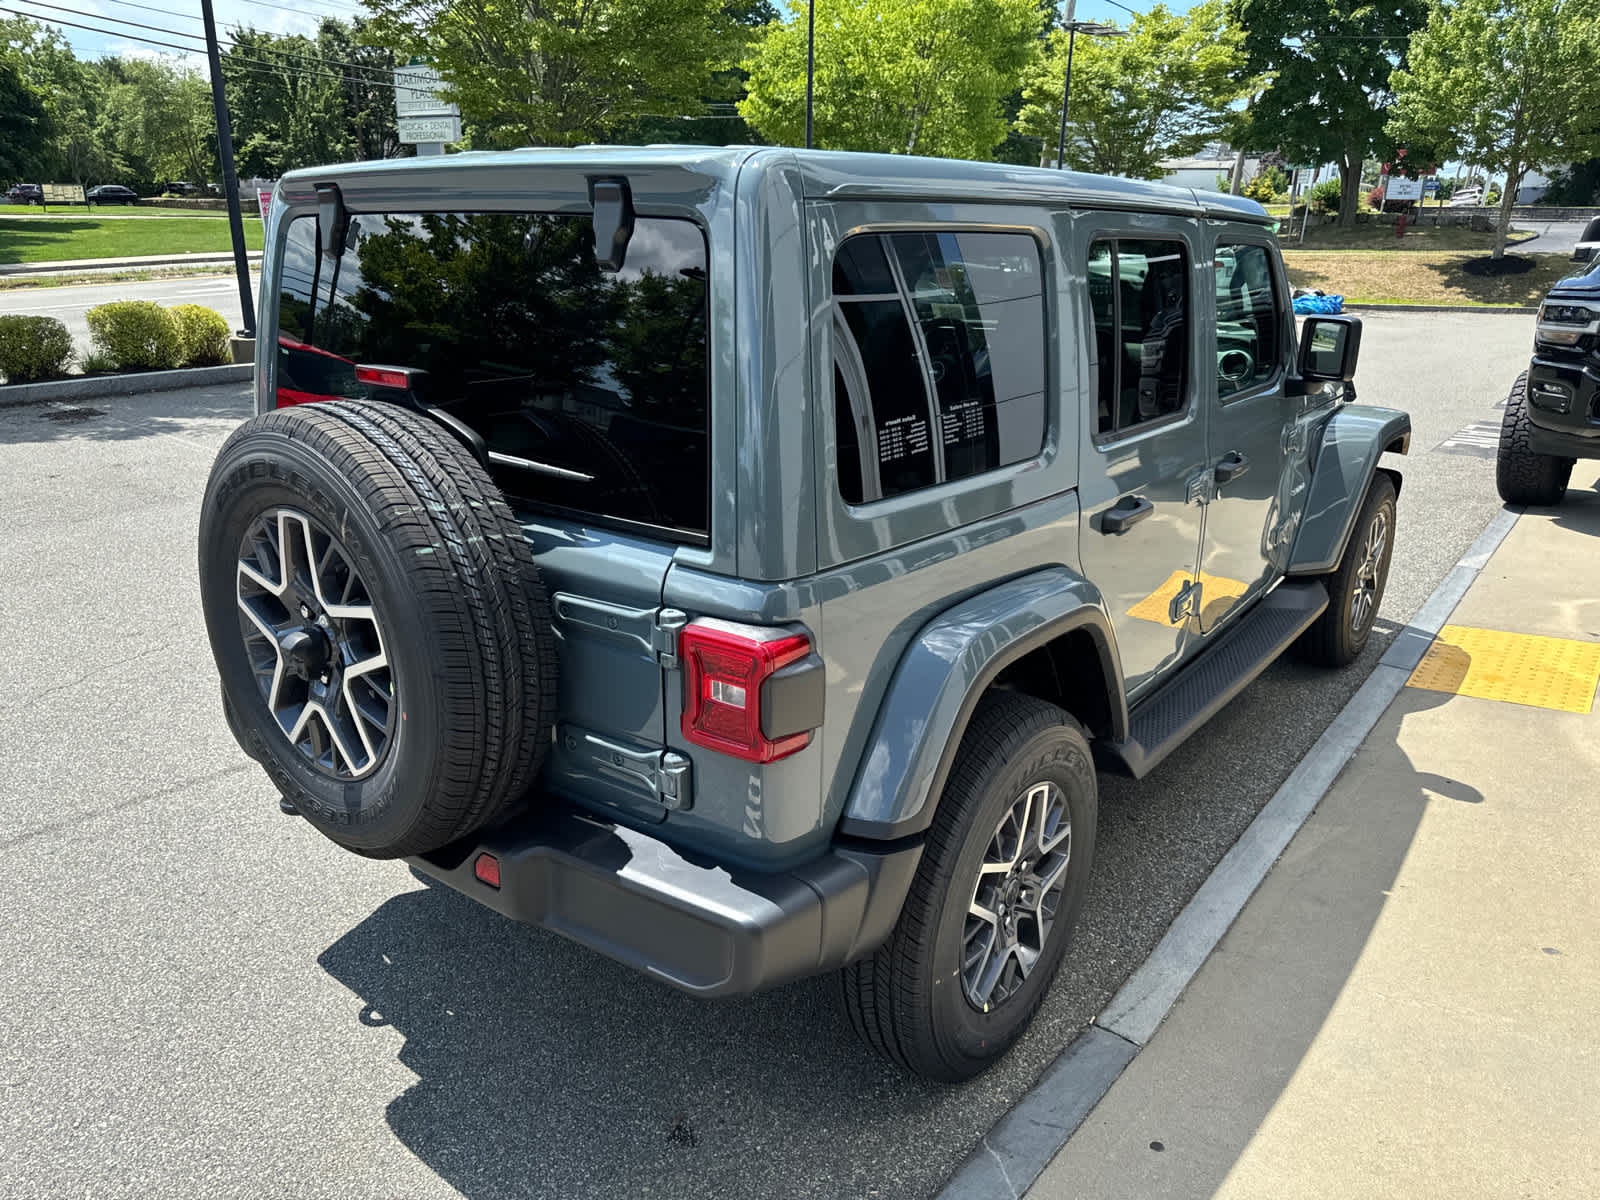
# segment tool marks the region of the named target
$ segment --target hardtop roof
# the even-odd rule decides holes
[[[1057,203],[1079,208],[1108,208],[1156,211],[1269,224],[1273,219],[1253,199],[1083,172],[939,158],[771,147],[676,145],[627,146],[598,145],[569,148],[530,148],[502,151],[479,151],[399,160],[389,159],[298,170],[287,174],[281,183],[289,187],[374,173],[450,174],[545,166],[623,174],[631,167],[678,168],[731,185],[741,169],[796,169],[807,198],[890,198],[979,202]]]

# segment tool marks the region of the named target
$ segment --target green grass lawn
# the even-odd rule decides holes
[[[68,218],[105,215],[149,216],[170,216],[175,215],[213,219],[226,219],[226,211],[200,210],[164,205],[154,201],[145,201],[137,205],[96,205],[90,210],[81,205],[52,205],[43,210],[39,205],[0,204],[0,215],[24,215]],[[241,193],[241,205],[247,219],[255,215],[256,203],[254,196]]]
[[[232,247],[228,223],[209,216],[142,221],[75,216],[46,220],[13,220],[0,217],[0,264],[4,264],[228,251]],[[247,248],[258,251],[262,246],[262,229],[260,219],[249,219],[243,225]]]

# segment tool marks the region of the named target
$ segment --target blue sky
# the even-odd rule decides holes
[[[30,0],[4,0],[8,16],[21,14],[51,25],[58,20],[113,32],[103,33],[57,24],[80,58],[128,55],[138,57],[168,56],[184,60],[203,73],[205,66],[200,0],[49,0],[50,8]],[[226,41],[226,29],[242,24],[282,34],[313,32],[322,16],[354,17],[362,11],[356,0],[269,0],[212,0],[220,38]]]

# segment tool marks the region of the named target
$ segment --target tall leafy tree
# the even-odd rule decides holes
[[[988,159],[1006,136],[1004,102],[1037,52],[1037,38],[1045,16],[1035,0],[817,0],[814,143],[827,148]],[[794,145],[803,143],[807,31],[806,4],[790,0],[788,19],[771,26],[747,66],[750,72],[749,93],[739,110],[768,140]]]
[[[1244,30],[1249,72],[1270,77],[1270,82],[1251,107],[1248,140],[1256,149],[1278,148],[1298,162],[1337,162],[1341,177],[1340,224],[1353,225],[1357,211],[1363,161],[1371,156],[1392,160],[1394,147],[1384,131],[1392,102],[1389,77],[1404,57],[1410,35],[1427,20],[1427,0],[1386,0],[1378,5],[1366,0],[1230,0],[1231,15]]]
[[[15,64],[0,56],[0,185],[32,178],[42,165],[49,135],[48,118],[40,98],[25,82]]]
[[[48,135],[38,168],[60,181],[93,183],[118,169],[119,163],[97,130],[105,89],[104,73],[95,65],[78,61],[64,37],[57,31],[24,18],[0,18],[0,55],[13,63],[25,87],[39,99],[45,113]]]
[[[462,113],[472,144],[483,149],[527,144],[566,145],[605,138],[640,117],[698,113],[713,75],[736,59],[741,40],[737,22],[719,0],[366,0],[374,40],[402,54],[424,56],[438,67]]]
[[[1221,0],[1207,0],[1176,16],[1162,4],[1134,17],[1124,38],[1077,37],[1072,62],[1072,94],[1068,114],[1066,160],[1071,167],[1137,178],[1160,178],[1159,160],[1191,154],[1224,130],[1232,103],[1249,94],[1254,81],[1247,77],[1240,33],[1227,23]],[[1047,157],[1053,160],[1058,137],[1069,34],[1059,30],[1050,36],[1049,53],[1027,75],[1017,129],[1041,140]]]
[[[202,184],[219,178],[214,111],[208,82],[202,77],[167,60],[122,59],[103,63],[109,82],[97,137],[104,149],[117,153],[120,163],[147,182],[182,179]]]
[[[1531,167],[1576,161],[1600,150],[1600,0],[1459,0],[1448,8],[1436,7],[1411,41],[1407,66],[1392,75],[1397,104],[1389,129],[1398,139],[1421,138],[1467,160],[1505,174],[1493,256],[1501,258],[1518,187]]]

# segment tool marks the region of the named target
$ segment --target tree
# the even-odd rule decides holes
[[[459,104],[471,144],[482,149],[520,145],[567,145],[602,139],[636,118],[698,113],[713,74],[738,59],[743,41],[738,23],[717,0],[368,0],[373,40],[402,54],[424,56],[440,70],[450,98]]]
[[[64,37],[57,31],[23,18],[0,19],[0,56],[13,64],[25,88],[40,100],[49,137],[39,156],[38,169],[59,179],[88,184],[116,169],[118,163],[96,130],[106,81],[98,67],[78,61]]]
[[[0,113],[5,114],[0,120],[0,185],[27,179],[36,174],[43,162],[50,131],[46,112],[39,98],[25,82],[15,64],[0,57]]]
[[[1425,28],[1412,37],[1407,64],[1393,74],[1396,110],[1389,130],[1399,139],[1420,138],[1492,171],[1505,172],[1493,257],[1502,257],[1516,195],[1526,171],[1539,165],[1574,161],[1600,151],[1600,73],[1600,0],[1459,0],[1449,9],[1434,9]]]
[[[1045,16],[1036,0],[817,0],[814,142],[825,148],[990,159],[1007,132],[1003,101],[1015,90],[1027,65],[1037,55],[1037,38]],[[792,145],[804,143],[807,22],[804,2],[790,0],[788,20],[770,26],[750,61],[749,93],[739,110],[767,140]]]
[[[203,183],[219,177],[216,152],[215,120],[208,81],[165,60],[121,59],[104,64],[112,82],[104,101],[98,139],[103,148],[114,149],[125,165],[151,182],[181,179]]]
[[[1244,31],[1249,72],[1269,77],[1269,82],[1252,107],[1246,139],[1253,148],[1277,148],[1299,162],[1338,162],[1341,179],[1340,224],[1353,226],[1358,206],[1362,161],[1371,156],[1391,162],[1394,148],[1384,132],[1391,102],[1390,75],[1404,55],[1410,34],[1424,23],[1428,10],[1427,0],[1390,0],[1382,5],[1355,0],[1230,0],[1230,15]]]
[[[1160,4],[1134,18],[1125,38],[1077,37],[1074,49],[1065,159],[1071,167],[1136,178],[1161,178],[1160,160],[1192,154],[1225,129],[1230,105],[1251,93],[1255,81],[1246,76],[1239,32],[1227,25],[1221,0],[1206,0],[1179,17]],[[1049,54],[1028,73],[1018,129],[1043,139],[1047,157],[1053,159],[1058,136],[1069,34],[1059,31],[1051,36]]]

